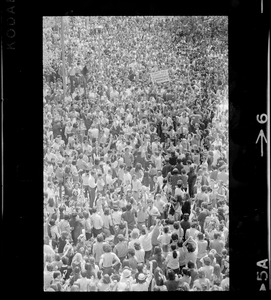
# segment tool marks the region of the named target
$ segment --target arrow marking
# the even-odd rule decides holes
[[[263,140],[264,138],[266,144],[267,142],[267,140],[262,129],[261,129],[258,137],[256,141],[256,145],[258,142],[259,138],[261,138],[261,156],[263,156]]]

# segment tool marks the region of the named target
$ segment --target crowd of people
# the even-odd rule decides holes
[[[181,30],[176,38],[174,31],[177,25],[181,28],[184,18],[109,16],[92,18],[80,17],[66,17],[64,33],[65,63],[63,67],[60,26],[56,22],[44,27],[44,242],[44,291],[229,291],[229,254],[228,129],[227,47],[215,36],[210,39],[202,35],[200,39],[192,38]],[[152,81],[150,74],[160,70],[168,70],[170,80],[159,84]],[[67,85],[63,89],[63,74]]]

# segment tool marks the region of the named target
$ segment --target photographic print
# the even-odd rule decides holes
[[[228,88],[228,16],[56,16],[43,18],[43,85],[44,185],[44,291],[229,291],[229,193]]]

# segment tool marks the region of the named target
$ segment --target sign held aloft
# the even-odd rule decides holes
[[[151,76],[151,78],[152,82],[161,83],[170,81],[169,74],[168,75],[168,70],[162,70],[160,71],[154,72],[150,74]]]

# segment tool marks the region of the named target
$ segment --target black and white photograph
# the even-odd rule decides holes
[[[228,16],[44,16],[43,21],[43,129],[44,177],[44,291],[226,291],[230,290],[229,275],[229,192],[228,87]]]
[[[206,294],[210,297],[258,297],[271,290],[270,131],[270,0],[223,0],[163,2],[113,1],[26,1],[4,0],[1,9],[1,109],[2,225],[1,229],[2,271],[2,293],[11,296],[46,296],[52,292],[59,292],[61,296],[70,297],[73,292],[115,292],[118,297],[135,296],[138,291],[143,297],[147,292],[187,291],[200,297]]]

